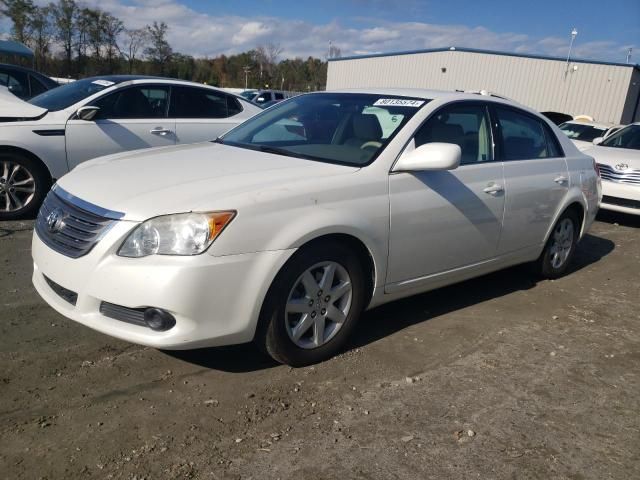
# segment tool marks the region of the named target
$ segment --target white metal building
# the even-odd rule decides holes
[[[409,87],[448,90],[485,90],[514,100],[542,112],[553,112],[566,113],[574,116],[582,114],[591,116],[597,121],[611,123],[629,123],[640,120],[640,66],[627,64],[571,59],[569,63],[560,58],[451,47],[447,48],[338,58],[329,60],[327,84],[327,90],[360,87]]]

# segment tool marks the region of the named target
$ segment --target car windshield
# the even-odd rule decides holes
[[[240,125],[223,136],[218,142],[244,148],[258,150],[312,160],[356,166],[363,166],[372,162],[397,133],[420,108],[430,100],[384,95],[343,93],[314,93],[293,98],[275,105]]]
[[[95,78],[87,78],[89,79],[78,80],[45,92],[29,100],[29,103],[51,111],[57,111],[62,110],[92,95],[117,83],[111,80]]]
[[[250,100],[256,96],[257,92],[258,91],[245,91],[241,93],[239,95],[248,100]]]
[[[640,124],[630,125],[622,129],[611,135],[600,144],[601,146],[617,148],[640,150]]]
[[[607,128],[597,127],[587,124],[565,123],[558,127],[571,139],[590,142],[595,138],[604,136]]]

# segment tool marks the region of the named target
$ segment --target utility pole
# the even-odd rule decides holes
[[[243,69],[245,76],[245,91],[248,87],[248,74],[250,71],[251,70],[249,66],[247,65],[246,64],[243,68]]]
[[[569,65],[572,48],[575,39],[578,33],[577,29],[574,27],[571,32],[571,39],[569,47],[568,56],[567,56],[565,72],[565,79],[567,75],[569,70]]]
[[[629,48],[627,54],[626,59],[626,63],[629,64],[631,63],[632,48]]]

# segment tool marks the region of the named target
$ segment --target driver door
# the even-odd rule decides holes
[[[461,146],[461,165],[455,170],[437,171],[403,172],[392,173],[389,178],[390,221],[389,255],[386,291],[390,293],[414,289],[419,290],[435,281],[495,258],[501,233],[505,202],[503,164],[494,160],[489,111],[483,103],[464,102],[447,106],[436,112],[416,133],[414,140],[416,147],[426,143],[437,142],[452,143]]]
[[[176,144],[175,120],[167,118],[169,87],[165,85],[135,85],[115,91],[100,98],[89,104],[101,108],[93,120],[87,121],[73,117],[67,122],[66,137],[67,160],[70,170],[82,162],[94,158],[120,152],[153,147],[167,146]]]

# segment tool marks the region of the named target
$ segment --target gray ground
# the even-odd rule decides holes
[[[167,353],[118,341],[66,320],[45,305],[31,287],[30,242],[32,222],[0,222],[0,477],[10,479],[122,478],[127,479],[232,478],[253,479],[504,478],[628,479],[640,476],[640,234],[640,221],[630,217],[603,215],[580,245],[573,273],[558,281],[532,281],[524,268],[516,268],[381,307],[366,314],[349,351],[321,365],[296,370],[274,364],[248,346],[179,353]]]

